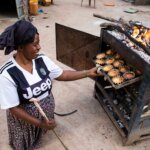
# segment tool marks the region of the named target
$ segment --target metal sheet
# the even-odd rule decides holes
[[[100,43],[100,38],[90,34],[62,25],[56,23],[56,44],[57,60],[77,70],[89,69],[90,68],[94,66],[93,60],[92,59],[97,53],[99,49]]]
[[[28,12],[28,1],[24,0],[15,0],[16,4],[17,14],[19,19],[24,19],[28,20],[29,15]]]

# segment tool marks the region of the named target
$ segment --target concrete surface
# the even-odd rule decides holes
[[[80,80],[71,82],[62,82],[54,81],[53,86],[53,93],[55,98],[56,104],[56,112],[65,113],[77,109],[77,113],[69,116],[64,117],[60,117],[56,116],[57,126],[55,131],[59,137],[63,142],[69,150],[149,150],[150,144],[150,139],[138,142],[130,146],[123,147],[122,140],[120,135],[102,108],[97,100],[93,97],[94,85],[94,81],[88,78]],[[56,22],[97,36],[101,35],[100,34],[100,28],[98,24],[106,21],[98,18],[93,17],[93,13],[98,13],[105,16],[109,16],[117,19],[123,17],[128,20],[132,19],[135,20],[142,21],[144,25],[150,27],[150,21],[149,23],[150,13],[150,6],[134,6],[121,0],[96,0],[96,8],[88,7],[88,0],[83,0],[83,7],[80,8],[81,0],[55,0],[53,5],[46,7],[39,7],[45,12],[35,16],[33,22],[39,30],[41,40],[41,44],[42,48],[41,51],[48,55],[51,59],[64,69],[71,69],[56,60],[55,25]],[[43,146],[38,150],[64,150],[65,148],[52,131],[49,131],[43,139]],[[5,112],[4,110],[0,110],[0,150],[10,150],[8,143],[8,137],[6,121]],[[16,21],[17,19],[16,17],[0,14],[0,32],[2,32],[4,28]],[[129,14],[122,11],[128,8],[134,8],[140,10],[140,12],[133,14]],[[2,51],[0,53],[0,65],[10,56],[4,56]],[[115,6],[105,6],[104,3],[112,1],[114,2]]]

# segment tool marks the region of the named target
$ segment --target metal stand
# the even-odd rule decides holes
[[[91,8],[91,0],[89,0],[89,5]],[[96,0],[94,0],[94,7],[95,9],[96,1]],[[81,0],[81,6],[82,8],[83,1],[84,0]]]

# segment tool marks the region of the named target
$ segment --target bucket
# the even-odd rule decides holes
[[[31,15],[38,15],[38,5],[38,1],[36,0],[33,0],[29,2],[29,11]],[[36,3],[35,1],[36,1],[37,1]]]
[[[48,6],[51,5],[51,0],[42,0],[42,2],[44,6]]]
[[[29,2],[33,2],[38,3],[38,0],[29,0]]]

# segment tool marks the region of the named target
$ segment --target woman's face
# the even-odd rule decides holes
[[[40,42],[39,37],[39,36],[40,35],[36,34],[33,42],[28,44],[23,45],[23,51],[22,52],[24,56],[27,60],[31,60],[35,58],[36,58],[38,53],[41,48],[39,42]]]

